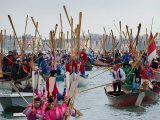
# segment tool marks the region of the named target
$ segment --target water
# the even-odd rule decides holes
[[[75,104],[77,109],[81,110],[81,111],[83,114],[84,115],[78,118],[71,118],[71,120],[160,120],[160,115],[159,117],[160,109],[160,101],[156,102],[158,103],[150,104],[142,104],[142,107],[135,107],[119,108],[113,107],[109,105],[108,106],[108,101],[104,91],[104,88],[103,87],[95,89],[94,89],[77,95]],[[111,81],[110,73],[108,72],[98,75],[100,73],[104,71],[100,69],[94,68],[94,71],[89,72],[90,74],[90,76],[88,76],[92,79],[87,79],[88,83],[89,84],[85,87],[79,89],[79,91],[96,86],[101,85],[105,83],[110,83]],[[7,113],[2,111],[1,113],[0,111],[0,120],[25,120],[25,118],[23,117],[14,118],[12,113]],[[59,86],[62,86],[60,87],[61,89],[64,84],[62,83],[58,83]],[[3,109],[1,108],[0,108],[1,111]]]

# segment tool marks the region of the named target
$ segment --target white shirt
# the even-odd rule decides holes
[[[120,80],[125,80],[126,79],[126,75],[123,69],[119,68],[117,71],[113,70],[112,71],[111,70],[112,74],[113,81]]]

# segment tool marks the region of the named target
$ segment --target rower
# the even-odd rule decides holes
[[[141,87],[143,85],[143,81],[144,83],[145,81],[149,83],[148,84],[151,90],[153,87],[151,83],[151,81],[154,77],[154,73],[153,68],[149,66],[149,62],[147,60],[142,68],[141,73],[142,77],[141,82]]]
[[[113,66],[112,74],[113,80],[113,85],[114,93],[117,93],[116,91],[118,86],[118,93],[119,95],[121,93],[121,89],[122,83],[125,79],[125,71],[124,73],[123,68],[122,70],[118,64],[114,65]]]

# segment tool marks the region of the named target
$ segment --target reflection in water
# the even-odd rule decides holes
[[[124,107],[126,108],[120,107],[115,107],[108,105],[108,101],[104,91],[103,87],[95,89],[79,94],[76,98],[76,102],[75,104],[77,109],[81,110],[81,111],[83,114],[84,115],[78,118],[71,118],[71,120],[160,120],[160,115],[159,117],[160,109],[160,102],[149,104],[142,104],[142,106],[140,107]],[[101,74],[99,74],[105,70],[96,70],[96,68],[94,68],[94,71],[91,71],[91,76],[89,76],[90,78],[93,77],[92,79],[87,79],[88,83],[88,85],[87,86],[83,88],[79,88],[79,91],[96,86],[101,85],[105,83],[110,83],[111,81],[110,73],[108,72]],[[12,113],[7,113],[3,112],[1,113],[0,114],[0,120],[25,120],[25,118],[14,118],[12,117]],[[60,88],[61,89],[63,88],[64,84],[64,83],[59,82],[58,85]]]

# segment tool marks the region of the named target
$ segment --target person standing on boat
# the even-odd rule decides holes
[[[82,49],[81,53],[80,54],[80,58],[81,58],[84,60],[85,64],[88,60],[87,53],[86,55],[85,49]]]
[[[148,82],[149,87],[152,89],[153,88],[150,80],[152,80],[154,77],[154,73],[153,68],[149,66],[149,62],[147,60],[142,68],[141,73],[142,76],[141,83],[142,86],[143,82]]]
[[[113,65],[112,75],[113,79],[113,85],[112,83],[114,91],[115,94],[117,90],[117,86],[118,88],[118,93],[122,92],[121,91],[122,82],[125,80],[125,75],[126,77],[124,70],[121,68],[120,67],[117,63],[116,65]]]

